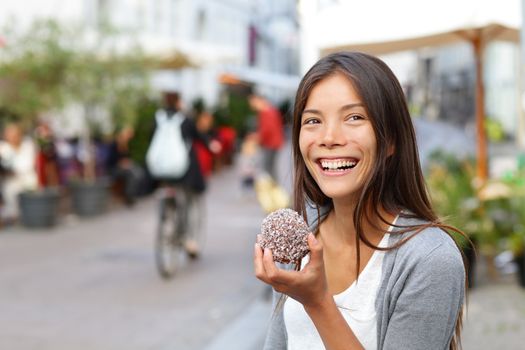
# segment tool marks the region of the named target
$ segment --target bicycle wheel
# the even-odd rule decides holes
[[[155,249],[155,257],[157,269],[161,277],[167,279],[172,277],[179,268],[182,263],[184,248],[182,243],[177,234],[177,222],[178,218],[176,214],[176,207],[174,198],[165,198],[161,200],[160,207],[160,213],[156,236]]]
[[[205,222],[205,203],[201,195],[192,195],[188,202],[188,226],[185,239],[186,252],[190,258],[194,259],[198,258],[204,247],[206,239],[205,228],[204,226]]]

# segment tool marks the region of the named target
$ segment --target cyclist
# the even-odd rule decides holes
[[[206,134],[199,132],[193,120],[187,117],[182,111],[182,101],[178,92],[165,92],[163,95],[164,110],[168,118],[172,118],[176,115],[183,115],[183,120],[180,126],[183,139],[186,145],[188,145],[189,165],[187,171],[181,177],[156,177],[157,182],[168,187],[174,187],[183,192],[184,204],[177,203],[178,228],[179,233],[186,237],[184,245],[188,256],[193,259],[198,258],[200,253],[200,248],[198,244],[198,238],[188,225],[188,218],[189,212],[188,203],[195,201],[197,197],[203,194],[206,188],[206,183],[200,167],[196,152],[193,145],[197,140],[204,145],[213,153],[218,153],[221,148],[220,143],[214,140],[209,139]],[[182,152],[187,150],[173,150],[173,152]]]

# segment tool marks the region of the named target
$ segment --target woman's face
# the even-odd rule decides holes
[[[299,147],[304,161],[308,170],[324,194],[333,200],[348,199],[355,203],[367,177],[371,171],[376,158],[376,139],[370,118],[361,99],[348,79],[340,73],[328,77],[319,82],[311,91],[306,103],[301,119],[301,127],[299,135]]]
[[[22,134],[22,130],[18,126],[13,124],[14,125],[8,125],[4,131],[4,138],[6,142],[14,146],[19,146],[22,142],[23,138]]]

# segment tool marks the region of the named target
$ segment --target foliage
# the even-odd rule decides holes
[[[93,33],[88,33],[77,28],[65,27],[52,20],[35,21],[27,30],[17,30],[12,26],[3,30],[9,43],[0,50],[0,109],[3,116],[10,115],[19,119],[34,121],[40,113],[59,109],[70,103],[81,103],[84,107],[87,125],[96,124],[95,114],[106,111],[113,115],[113,122],[132,124],[137,114],[133,107],[148,94],[148,80],[149,62],[138,45],[124,41],[126,36],[109,28]],[[124,42],[128,45],[124,53],[117,48]]]
[[[503,249],[512,249],[515,254],[522,252],[525,246],[525,185],[522,180],[525,172],[521,171],[505,179],[491,180],[484,184],[479,185],[475,177],[475,164],[473,159],[458,159],[453,155],[437,152],[431,155],[426,179],[434,206],[439,215],[446,218],[446,221],[466,232],[485,254],[493,256]]]
[[[61,27],[55,21],[47,20],[45,21],[35,21],[26,31],[17,31],[11,26],[3,29],[8,39],[6,46],[0,49],[0,104],[3,116],[9,115],[15,119],[24,120],[34,120],[42,112],[61,107],[66,103],[65,90],[63,83],[74,59],[74,54],[69,45],[73,37],[72,33]]]
[[[135,123],[135,134],[129,145],[132,159],[138,163],[144,165],[146,153],[153,133],[154,123],[154,115],[156,110],[159,105],[157,101],[149,100],[142,100],[136,106],[137,117]]]
[[[490,118],[486,118],[485,121],[485,127],[487,134],[488,139],[493,142],[500,142],[504,140],[506,135],[502,124],[500,121]]]
[[[473,159],[465,159],[459,160],[453,155],[437,151],[430,155],[426,179],[434,207],[440,217],[448,223],[462,230],[473,240],[477,240],[476,236],[480,230],[480,225],[484,226],[478,219],[477,211],[479,208],[479,203],[472,183],[475,175],[475,163]],[[460,245],[464,246],[467,242],[457,236]]]
[[[503,220],[510,233],[506,241],[507,248],[514,252],[514,256],[522,255],[525,251],[525,168],[522,164],[515,172],[510,172],[505,175],[501,181],[501,183],[507,186],[509,190],[508,193],[509,195],[504,199],[506,208],[508,208],[508,215]]]
[[[217,125],[224,125],[233,127],[241,138],[250,129],[249,122],[249,117],[254,114],[250,107],[246,96],[238,93],[231,92],[226,95],[226,103],[218,108],[213,113],[217,122]]]
[[[89,45],[83,45],[75,48],[76,57],[65,81],[68,91],[72,100],[82,104],[85,110],[85,116],[88,123],[97,120],[96,112],[106,110],[112,115],[114,124],[133,124],[137,115],[135,108],[137,104],[147,96],[148,90],[148,74],[145,56],[139,46],[127,49],[125,54],[116,50],[119,36],[111,31],[106,32],[97,33],[97,38]]]

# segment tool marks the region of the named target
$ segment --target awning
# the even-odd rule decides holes
[[[295,91],[299,85],[300,77],[295,75],[277,73],[249,67],[226,67],[219,76],[219,82],[226,84],[253,84],[265,87],[276,88],[291,91]]]
[[[446,31],[420,36],[415,33],[415,36],[389,41],[365,42],[350,42],[341,45],[322,48],[321,52],[323,56],[330,53],[344,50],[351,51],[361,51],[376,55],[381,55],[395,52],[419,49],[425,47],[434,47],[448,45],[471,40],[480,37],[486,42],[492,40],[501,40],[506,41],[519,42],[520,32],[518,28],[514,27],[510,27],[504,24],[496,23],[488,23],[484,25],[476,27],[466,27],[453,29]]]

